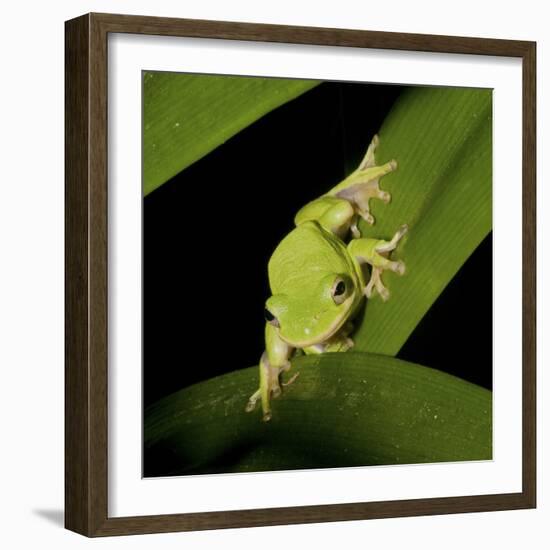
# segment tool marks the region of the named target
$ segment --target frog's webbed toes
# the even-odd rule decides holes
[[[364,293],[367,298],[373,297],[376,291],[380,296],[383,301],[387,301],[390,296],[390,292],[384,285],[381,278],[381,275],[383,271],[382,267],[373,266],[370,279],[368,283],[364,289]]]
[[[406,268],[404,262],[399,260],[399,261],[392,262],[390,266],[391,270],[401,276],[405,274]]]
[[[370,298],[374,295],[375,291],[379,294],[383,301],[387,301],[390,297],[390,292],[387,287],[384,286],[381,276],[384,270],[389,270],[401,276],[405,274],[406,269],[404,261],[399,260],[394,262],[383,257],[381,257],[376,261],[377,265],[372,266],[371,277],[364,289],[364,293],[367,298]]]
[[[371,265],[371,274],[368,283],[363,290],[367,298],[371,298],[376,291],[381,296],[382,300],[387,301],[390,296],[389,290],[384,286],[381,276],[384,271],[389,270],[401,276],[405,274],[406,268],[405,263],[401,260],[392,260],[388,258],[391,252],[395,250],[399,242],[408,230],[408,226],[404,223],[394,235],[390,241],[377,241],[370,251],[364,255],[365,261]]]
[[[379,143],[379,139],[376,134],[372,140],[363,159],[356,169],[341,183],[330,194],[338,198],[345,199],[353,206],[355,213],[365,220],[369,225],[373,225],[376,221],[370,211],[370,199],[376,199],[388,204],[392,198],[390,192],[380,189],[380,180],[387,174],[397,169],[397,161],[393,159],[381,165],[376,164],[375,152]],[[354,230],[352,228],[354,238],[359,238]]]
[[[361,209],[359,210],[359,214],[364,220],[364,221],[370,225],[374,225],[375,221],[375,219],[372,214],[367,210]]]
[[[390,291],[382,284],[380,284],[380,286],[377,290],[381,298],[384,302],[388,301],[390,297]]]
[[[350,201],[354,206],[358,214],[370,225],[374,224],[374,218],[370,212],[370,199],[377,199],[387,204],[391,201],[391,194],[387,191],[380,189],[380,179],[385,175],[393,171],[397,168],[397,163],[394,159],[381,166],[369,166],[365,168],[360,168],[351,176],[350,185],[338,192],[336,196]]]

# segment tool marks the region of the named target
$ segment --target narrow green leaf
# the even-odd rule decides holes
[[[392,358],[370,354],[349,352],[297,358],[293,364],[293,372],[300,372],[297,380],[285,389],[282,397],[273,402],[273,418],[269,423],[261,422],[261,412],[245,413],[244,406],[257,384],[257,368],[244,369],[191,386],[161,400],[145,411],[145,462],[147,475],[175,475],[188,473],[233,472],[472,460],[487,460],[492,458],[492,393],[445,373]]]
[[[244,128],[270,111],[317,85],[318,81],[271,78],[204,75],[160,72],[146,72],[143,76],[143,191],[146,195],[188,166],[198,160]]]
[[[415,327],[462,265],[492,228],[492,185],[491,90],[455,88],[413,88],[404,94],[386,119],[380,132],[380,145],[377,157],[379,164],[394,158],[398,161],[398,170],[382,179],[382,187],[393,195],[389,206],[373,200],[374,227],[360,227],[365,235],[389,239],[401,224],[408,223],[410,231],[394,255],[405,261],[407,273],[402,277],[386,272],[383,279],[391,292],[391,299],[384,304],[378,296],[370,300],[354,337],[356,350],[392,355],[397,354]]]

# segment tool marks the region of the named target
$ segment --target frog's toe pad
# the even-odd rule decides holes
[[[364,221],[370,225],[374,225],[375,221],[375,219],[373,215],[368,211],[362,211],[361,210],[360,215],[364,220]]]
[[[380,191],[379,195],[378,193],[378,198],[384,202],[386,204],[390,203],[391,201],[391,195],[389,192],[385,191]]]
[[[394,262],[393,267],[393,271],[399,275],[404,275],[406,271],[405,263],[404,262],[399,260],[399,261]]]
[[[390,297],[390,291],[385,287],[381,287],[383,288],[378,289],[379,295],[380,293],[381,298],[384,302],[388,301]]]
[[[381,276],[383,269],[376,266],[372,268],[371,277],[368,283],[364,289],[364,293],[367,298],[371,298],[374,294],[375,289],[378,294],[384,302],[388,300],[390,296],[390,292],[384,285],[381,280]],[[393,265],[395,265],[399,262],[393,262]]]

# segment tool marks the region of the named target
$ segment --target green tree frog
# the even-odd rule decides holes
[[[295,217],[295,227],[278,245],[268,263],[268,275],[272,295],[265,304],[265,350],[259,364],[259,388],[249,399],[246,409],[250,413],[261,400],[264,421],[271,419],[271,399],[281,394],[280,374],[290,369],[292,358],[299,349],[308,354],[346,351],[354,345],[351,336],[353,329],[352,321],[365,297],[370,298],[376,291],[385,302],[389,297],[389,292],[382,282],[381,275],[384,270],[390,270],[401,275],[405,272],[404,262],[388,258],[408,229],[406,225],[401,226],[390,241],[361,237],[357,224],[359,216],[372,225],[375,221],[369,209],[369,199],[378,199],[388,203],[390,194],[380,189],[380,178],[397,169],[397,164],[394,159],[378,167],[375,162],[375,151],[380,139],[375,135],[361,163],[355,171],[324,195],[304,206]],[[371,266],[370,277],[367,284],[364,269],[366,263]],[[286,384],[291,383],[298,375],[294,375]]]

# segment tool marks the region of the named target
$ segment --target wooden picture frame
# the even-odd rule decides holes
[[[474,38],[209,21],[103,14],[89,14],[66,22],[66,164],[66,278],[65,453],[66,486],[65,491],[65,527],[87,536],[101,536],[382,518],[529,508],[536,506],[536,401],[535,299],[536,231],[535,196],[536,46],[534,42]],[[523,236],[523,335],[522,394],[523,400],[522,491],[517,493],[290,507],[128,517],[108,517],[108,411],[107,400],[108,370],[107,337],[108,308],[107,220],[107,37],[109,33],[120,33],[333,46],[513,57],[521,59],[523,74]]]

